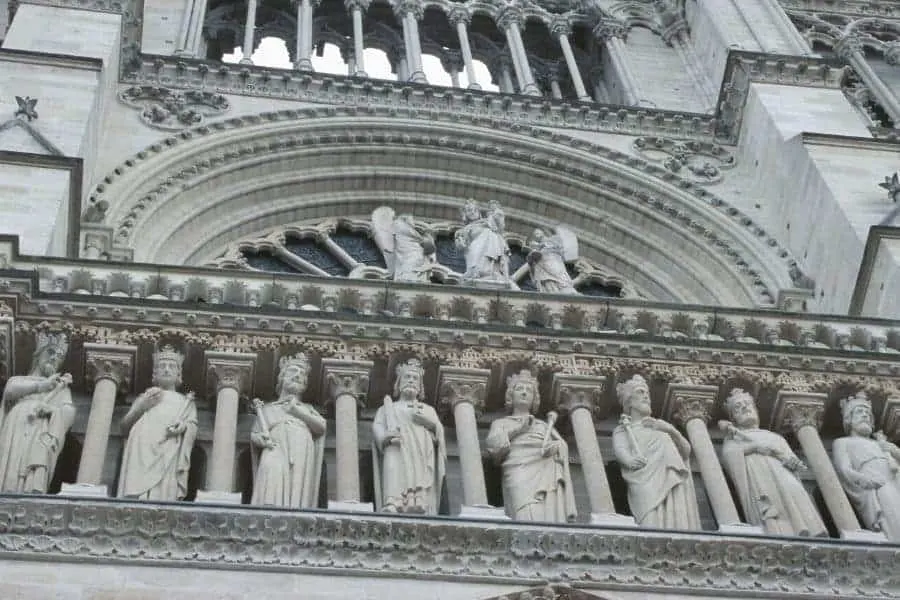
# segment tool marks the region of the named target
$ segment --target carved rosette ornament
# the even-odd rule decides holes
[[[202,124],[206,118],[222,115],[229,109],[229,103],[226,97],[220,94],[190,90],[179,92],[162,87],[146,86],[133,86],[122,91],[119,95],[120,101],[129,106],[141,110],[140,118],[148,126],[163,130],[178,130]]]
[[[715,143],[707,142],[679,140],[662,137],[639,137],[633,141],[633,149],[640,156],[652,162],[660,164],[670,171],[688,179],[697,184],[712,184],[721,181],[724,175],[723,171],[733,168],[736,164],[736,159],[731,153]]]

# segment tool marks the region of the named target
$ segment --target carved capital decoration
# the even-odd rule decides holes
[[[709,423],[712,410],[716,403],[718,392],[718,386],[670,383],[667,388],[663,411],[664,418],[671,420],[683,426],[693,419],[700,419],[705,423]]]
[[[103,379],[108,379],[114,383],[120,392],[127,392],[133,379],[133,372],[137,354],[137,347],[133,345],[125,345],[94,343],[86,342],[84,346],[85,360],[85,377],[89,384],[95,384]]]
[[[823,393],[800,392],[781,390],[777,393],[775,407],[772,416],[772,421],[770,429],[774,431],[789,431],[796,432],[809,425],[819,431],[823,419],[827,395]]]
[[[463,23],[468,26],[471,22],[472,16],[468,9],[463,6],[458,5],[454,5],[448,14],[448,19],[452,25],[456,25],[459,23]]]
[[[519,9],[508,5],[495,19],[496,22],[501,31],[505,31],[509,28],[514,26],[520,28],[525,23],[525,17],[523,12]]]
[[[595,38],[604,42],[615,38],[624,39],[627,37],[628,27],[625,23],[615,19],[603,18],[593,29],[593,34]]]
[[[402,19],[408,15],[412,15],[416,21],[420,21],[424,16],[424,7],[416,0],[400,0],[394,7],[395,14]]]
[[[357,9],[364,12],[368,9],[371,0],[344,0],[344,5],[346,9],[351,12]]]
[[[359,404],[364,399],[369,387],[370,377],[374,363],[372,361],[348,360],[325,358],[322,363],[323,382],[326,388],[325,403],[333,403],[341,396],[352,396]]]
[[[586,409],[593,415],[598,411],[600,401],[607,385],[607,377],[559,373],[554,373],[552,387],[552,396],[554,405],[563,413],[571,414],[581,408]]]
[[[442,365],[439,370],[438,381],[439,398],[442,405],[452,411],[460,403],[471,403],[477,415],[484,409],[488,384],[490,380],[491,371],[487,369],[447,366]]]
[[[897,441],[900,436],[900,388],[896,387],[889,391],[885,400],[881,418],[881,429],[889,440]]]
[[[833,48],[834,53],[842,60],[846,62],[850,62],[855,57],[862,55],[863,51],[863,47],[862,42],[858,35],[854,34],[849,34],[837,41]]]
[[[569,36],[572,30],[572,23],[567,18],[559,17],[554,19],[550,25],[550,31],[554,37]]]
[[[892,41],[884,44],[882,48],[884,59],[886,63],[892,66],[896,66],[900,65],[900,41]]]
[[[255,354],[245,353],[214,351],[206,351],[207,370],[216,393],[229,388],[235,390],[242,396],[246,396],[249,392],[253,379],[253,375],[256,358]]]
[[[225,113],[230,106],[226,97],[220,94],[192,90],[176,91],[164,87],[146,86],[133,86],[122,91],[119,95],[120,101],[129,106],[141,110],[140,117],[147,126],[163,130],[178,130],[202,124],[207,117],[218,116]]]

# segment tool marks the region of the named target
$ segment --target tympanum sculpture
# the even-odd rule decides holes
[[[526,369],[507,378],[506,405],[512,411],[511,415],[493,421],[485,445],[487,453],[503,466],[503,495],[506,514],[513,519],[536,521],[563,522],[574,520],[577,514],[568,460],[568,445],[554,428],[556,413],[550,411],[546,422],[533,416],[540,404],[537,379]]]
[[[307,386],[310,367],[307,357],[303,353],[284,357],[279,362],[279,374],[276,388],[277,400],[266,404],[255,398],[256,418],[251,433],[251,442],[259,451],[258,460],[254,453],[255,475],[251,504],[300,508],[308,508],[317,506],[324,455],[326,421],[313,407],[301,401],[301,397]]]
[[[190,460],[198,425],[197,412],[192,393],[182,394],[175,389],[180,385],[184,356],[172,346],[163,346],[154,355],[153,386],[138,396],[121,422],[123,434],[127,435],[123,456],[117,496],[127,498],[160,501],[183,500],[187,494]]]
[[[762,526],[767,534],[778,535],[827,536],[828,532],[813,501],[795,473],[805,467],[782,436],[759,427],[759,417],[753,396],[737,387],[730,393],[725,406],[732,421],[721,421],[719,425],[727,433],[722,445],[722,462],[737,491],[746,519],[750,524]]]
[[[647,527],[678,529],[700,529],[700,519],[690,465],[691,445],[672,424],[652,417],[649,388],[645,379],[635,374],[631,379],[617,386],[617,395],[624,411],[613,433],[613,449],[628,488],[628,500],[632,514],[639,525]]]
[[[46,493],[55,471],[56,464],[67,434],[73,423],[76,412],[69,387],[72,381],[71,375],[58,372],[67,352],[68,342],[64,334],[40,333],[37,337],[37,345],[33,356],[31,373],[25,376],[12,376],[7,383],[2,398],[4,416],[0,437],[0,491],[8,493]]]
[[[888,441],[882,432],[874,432],[873,416],[870,402],[865,394],[861,392],[842,401],[841,405],[844,429],[847,435],[834,441],[832,448],[833,460],[841,482],[867,528],[884,533],[892,542],[900,542],[900,448]]]
[[[569,230],[563,227],[558,227],[553,235],[548,235],[543,229],[535,229],[529,242],[531,250],[527,257],[532,281],[538,291],[542,292],[568,294],[577,294],[573,281],[567,270],[566,263],[573,261],[578,258],[578,241],[574,234]]]
[[[396,367],[396,378],[392,397],[386,396],[373,421],[373,427],[376,461],[374,470],[376,509],[387,512],[438,514],[445,472],[446,452],[444,429],[434,408],[424,403],[424,369],[419,359],[410,359]]]
[[[373,238],[383,254],[388,271],[394,281],[415,282],[428,282],[434,263],[435,243],[432,235],[427,232],[420,232],[413,217],[409,215],[396,215],[393,209],[386,207],[378,207],[371,216]]]
[[[461,212],[463,226],[455,232],[455,244],[465,252],[466,269],[463,280],[472,283],[486,283],[499,284],[508,286],[510,282],[509,271],[509,250],[505,237],[505,217],[502,209],[496,201],[490,201],[487,211],[483,211],[473,199],[468,199]]]

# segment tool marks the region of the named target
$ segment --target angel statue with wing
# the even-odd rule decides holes
[[[435,244],[433,236],[428,232],[420,233],[411,215],[396,215],[392,208],[383,206],[374,210],[371,217],[373,236],[376,243],[383,254],[389,274],[394,281],[411,282],[428,282],[435,262]]]
[[[527,257],[531,277],[537,290],[541,292],[565,294],[579,294],[574,286],[573,281],[566,268],[566,263],[576,260],[578,256],[578,242],[573,232],[559,225],[554,234],[549,236],[543,229],[535,229],[529,242],[530,251]]]

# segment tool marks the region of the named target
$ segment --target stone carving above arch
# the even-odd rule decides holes
[[[614,600],[610,596],[591,593],[562,584],[530,588],[525,590],[492,597],[484,600]]]
[[[522,234],[556,219],[572,227],[583,245],[583,255],[614,272],[654,299],[742,306],[771,306],[781,289],[794,287],[791,275],[798,267],[786,250],[750,218],[706,190],[660,165],[557,132],[461,114],[454,125],[425,120],[420,112],[344,107],[277,111],[224,120],[180,132],[145,149],[109,174],[92,193],[83,219],[109,228],[114,254],[142,261],[201,264],[216,258],[212,251],[270,230],[279,223],[305,222],[329,216],[361,217],[379,205],[389,204],[427,219],[450,220],[469,194],[480,201],[496,199],[508,208],[509,230]]]
[[[652,162],[657,163],[695,183],[703,185],[716,183],[722,180],[724,171],[732,168],[737,164],[734,155],[718,144],[689,140],[680,140],[662,137],[639,137],[634,140],[633,147],[636,153]]]
[[[188,91],[180,92],[163,87],[145,86],[132,86],[119,93],[119,100],[132,108],[141,109],[140,118],[148,126],[163,130],[179,130],[189,127],[199,125],[208,117],[221,115],[229,109],[229,101],[222,95],[209,92]]]

